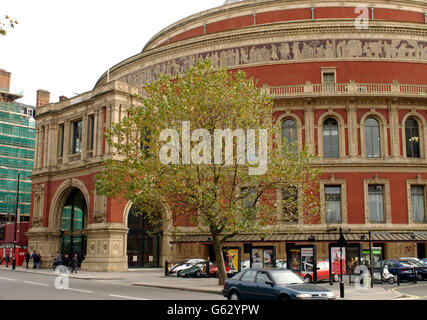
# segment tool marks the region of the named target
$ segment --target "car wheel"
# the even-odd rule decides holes
[[[421,273],[417,273],[417,279],[418,281],[422,281],[423,279],[423,275]]]
[[[304,282],[307,283],[311,283],[312,281],[312,279],[310,275],[306,275],[304,278]]]
[[[196,275],[195,273],[196,278],[200,278],[201,274],[200,271],[196,271]]]
[[[337,274],[334,274],[333,276],[333,280],[334,282],[338,282],[340,278],[341,277]]]
[[[284,294],[283,294],[279,296],[279,300],[290,300],[290,297],[288,295]]]
[[[234,291],[230,292],[230,293],[228,297],[228,300],[240,300],[240,296],[238,292],[237,291]]]
[[[393,284],[395,281],[394,275],[393,277],[388,278],[387,281],[389,284]]]
[[[181,277],[182,276],[181,271],[178,271],[177,276],[177,277]]]

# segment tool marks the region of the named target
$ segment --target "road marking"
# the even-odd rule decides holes
[[[48,284],[38,283],[36,282],[24,281],[24,283],[36,285],[45,286],[50,286]]]
[[[109,294],[109,296],[114,297],[122,298],[126,299],[139,300],[150,300],[148,299],[138,298],[134,297],[124,296],[119,295]]]
[[[69,290],[81,292],[88,293],[95,293],[92,291],[83,290],[79,289],[69,288],[65,288],[63,289]]]
[[[16,279],[7,278],[1,277],[0,278],[0,279],[5,280],[12,281],[16,281]]]

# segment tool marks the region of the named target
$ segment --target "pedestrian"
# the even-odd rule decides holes
[[[36,269],[37,265],[37,261],[38,257],[35,250],[34,249],[32,256],[31,254],[31,258],[33,261],[33,269]]]
[[[8,268],[8,266],[10,259],[9,253],[6,253],[5,259],[6,263],[6,268]]]
[[[28,269],[30,257],[30,253],[27,251],[25,255],[26,269]]]
[[[58,251],[56,257],[54,260],[53,268],[55,272],[57,266],[61,265],[62,263],[62,258],[60,254],[59,253]]]
[[[42,263],[41,255],[39,252],[37,255],[37,268],[40,269],[41,269],[41,261]]]
[[[67,269],[70,265],[70,260],[68,254],[65,254],[63,261],[63,265],[67,267]]]
[[[76,274],[77,272],[77,270],[76,269],[79,263],[77,253],[75,253],[74,256],[71,261],[71,273],[73,273],[73,270]]]

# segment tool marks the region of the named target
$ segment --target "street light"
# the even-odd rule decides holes
[[[16,237],[17,231],[18,217],[18,213],[19,193],[19,189],[20,175],[20,171],[21,170],[17,169],[18,174],[17,175],[17,188],[16,201],[15,216],[14,235],[13,250],[12,265],[12,269],[14,270],[16,266]],[[0,166],[0,168],[4,169],[8,169],[10,170],[11,168]]]
[[[346,247],[347,246],[347,242],[344,237],[343,232],[343,231],[348,232],[352,230],[350,229],[344,229],[340,227],[339,230],[340,237],[339,238],[338,243],[340,247],[340,297],[343,298],[344,298],[344,290],[343,273],[342,266],[343,262],[342,255],[343,257],[342,247]],[[337,231],[337,228],[333,227],[335,228],[331,228],[327,229],[328,232],[333,231]]]

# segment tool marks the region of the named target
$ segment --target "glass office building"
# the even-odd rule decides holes
[[[35,147],[35,121],[34,119],[35,107],[16,102],[17,99],[22,98],[22,94],[14,94],[9,92],[9,88],[0,88],[1,99],[0,100],[0,208],[0,224],[6,222],[11,222],[15,220],[18,180],[18,172],[19,174],[19,183],[18,214],[21,222],[29,221],[30,216],[31,194],[31,181],[29,177],[32,173]]]

